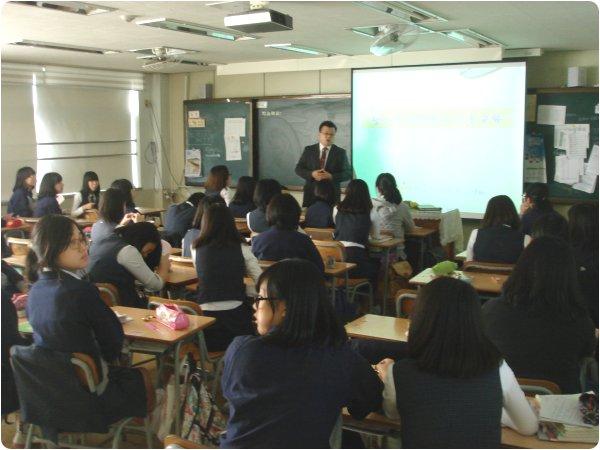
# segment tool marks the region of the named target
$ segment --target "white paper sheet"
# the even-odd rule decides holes
[[[562,105],[539,105],[538,108],[537,119],[537,123],[543,125],[562,125],[565,123],[566,111],[566,106]]]
[[[225,135],[225,143],[226,157],[226,161],[234,161],[242,159],[241,148],[240,136],[234,135]]]
[[[193,110],[195,111],[188,111],[188,118],[191,119],[196,119],[200,118],[199,111],[197,110]]]
[[[598,175],[599,171],[599,149],[598,145],[594,145],[591,152],[587,162],[586,167],[585,174],[593,174]]]
[[[554,181],[572,185],[579,182],[579,178],[583,170],[583,158],[570,158],[564,155],[560,155],[555,158],[556,169],[555,167],[555,176]]]
[[[586,132],[577,130],[569,135],[569,144],[566,150],[569,157],[586,158],[587,156],[587,149],[589,145],[589,134]]]
[[[201,153],[199,149],[187,149],[185,155],[185,170],[184,175],[187,177],[197,177],[201,176]]]
[[[539,416],[540,420],[544,420],[578,426],[589,427],[592,426],[584,423],[578,408],[578,401],[580,394],[572,394],[570,395],[538,395],[536,397],[540,404],[540,409]]]
[[[590,194],[595,191],[597,182],[598,176],[597,174],[586,174],[581,177],[581,181],[579,183],[575,183],[572,187],[575,189],[583,191]]]
[[[227,138],[227,136],[231,136],[246,137],[246,118],[225,118],[224,125],[224,134]]]

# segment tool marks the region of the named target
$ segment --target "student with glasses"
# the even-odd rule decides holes
[[[27,316],[33,330],[34,344],[59,352],[70,353],[80,352],[91,356],[95,361],[100,377],[98,392],[104,415],[108,424],[128,416],[145,417],[147,413],[147,400],[154,395],[149,375],[144,369],[131,369],[109,365],[120,357],[124,336],[122,326],[114,313],[102,300],[97,288],[81,277],[88,261],[87,243],[83,234],[75,222],[66,216],[49,215],[42,218],[35,226],[32,235],[32,249],[27,256],[27,278],[34,282],[30,290],[27,305]]]
[[[338,320],[330,301],[321,272],[310,262],[297,259],[288,259],[269,267],[260,277],[256,285],[259,293],[254,302],[254,316],[259,336],[240,336],[235,338],[225,353],[222,381],[223,395],[229,401],[230,412],[226,435],[221,441],[221,448],[329,448],[329,439],[343,407],[347,407],[353,417],[360,419],[380,407],[382,399],[382,384],[368,362],[350,348],[344,327]]]

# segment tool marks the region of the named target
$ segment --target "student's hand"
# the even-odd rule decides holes
[[[119,225],[122,226],[126,224],[131,221],[131,222],[136,223],[141,221],[143,220],[140,219],[144,217],[137,213],[127,213],[123,218],[120,223]]]
[[[90,203],[92,202],[88,203],[82,206],[83,210],[86,211],[94,208],[94,203]]]
[[[385,381],[390,364],[394,363],[394,359],[386,358],[381,361],[375,366],[375,369],[379,377],[382,381]]]

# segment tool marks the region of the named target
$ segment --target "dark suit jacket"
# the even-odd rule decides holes
[[[318,143],[313,145],[305,147],[302,155],[296,166],[295,171],[296,174],[306,180],[304,188],[303,206],[310,206],[314,201],[314,180],[311,174],[314,170],[320,170],[320,148]],[[336,198],[339,202],[340,194],[340,183],[351,179],[352,175],[352,171],[347,157],[346,150],[333,144],[329,151],[325,167],[326,171],[332,174],[336,194]]]

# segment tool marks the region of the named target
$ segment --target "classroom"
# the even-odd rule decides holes
[[[5,448],[589,448],[598,446],[599,301],[599,8],[588,1],[108,1],[4,1],[0,13],[2,278],[1,441]]]

